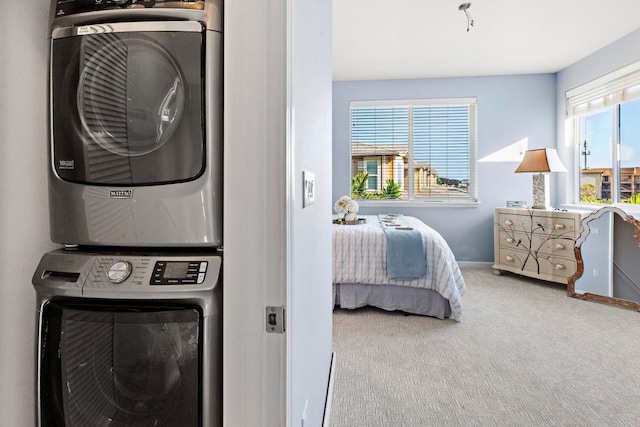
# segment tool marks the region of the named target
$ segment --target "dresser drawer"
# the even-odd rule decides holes
[[[534,234],[531,239],[531,249],[541,254],[553,255],[559,257],[574,258],[574,240],[570,238],[549,238],[544,235]],[[526,233],[501,231],[498,233],[499,239],[499,247],[528,251],[530,238]]]
[[[566,239],[550,239],[545,241],[540,247],[540,254],[546,254],[558,257],[573,259],[575,258],[574,248],[575,242],[573,239]]]
[[[500,213],[498,216],[497,226],[501,229],[527,233],[551,235],[561,237],[566,237],[574,239],[579,235],[579,221],[572,217],[564,217],[562,216],[554,217],[535,215],[527,215],[507,213]]]
[[[566,279],[574,274],[576,270],[576,264],[575,259],[565,258],[550,255],[548,256],[543,255],[536,258],[529,256],[527,252],[510,249],[502,248],[499,251],[499,259],[497,260],[495,268],[500,268],[502,267],[514,272],[520,272],[535,277],[537,276],[546,280],[551,280],[566,283]]]

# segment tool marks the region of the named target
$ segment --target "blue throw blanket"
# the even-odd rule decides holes
[[[379,216],[386,237],[387,249],[387,270],[389,278],[397,280],[411,280],[421,278],[426,274],[425,257],[425,250],[423,237],[420,231],[413,229],[402,229],[402,227],[408,228],[406,223],[401,216],[397,216],[393,222],[382,220],[386,218],[385,214]]]

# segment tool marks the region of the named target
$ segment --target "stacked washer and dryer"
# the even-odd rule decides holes
[[[33,277],[37,303],[37,425],[42,427],[141,426],[215,426],[221,424],[221,371],[222,129],[222,0],[53,0],[51,8],[49,201],[51,240],[65,247],[44,255]]]

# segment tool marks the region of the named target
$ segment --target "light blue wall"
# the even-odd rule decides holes
[[[557,131],[558,151],[568,170],[572,170],[575,165],[575,148],[569,144],[565,135],[568,130],[565,121],[565,93],[568,91],[630,64],[640,60],[640,30],[637,30],[557,73],[557,84],[556,101],[558,106],[557,111],[557,119],[558,127]],[[566,174],[558,183],[557,193],[560,201],[570,203],[575,202],[574,197],[577,174]]]
[[[528,138],[530,148],[556,146],[556,74],[533,75],[521,75],[432,79],[333,82],[333,201],[350,191],[350,168],[349,103],[355,100],[415,99],[430,98],[477,97],[478,147],[477,153],[479,159],[524,138]],[[436,230],[447,240],[458,261],[493,262],[493,212],[495,207],[505,206],[506,200],[525,200],[532,202],[532,178],[530,174],[513,174],[518,163],[478,163],[478,199],[480,203],[478,207],[401,207],[387,206],[378,208],[364,207],[359,212],[363,214],[397,212],[417,217]]]
[[[571,143],[571,138],[565,135],[570,131],[570,125],[566,122],[565,103],[566,91],[577,87],[630,64],[640,60],[640,30],[637,30],[557,73],[557,86],[556,101],[558,106],[557,113],[557,130],[558,152],[568,170],[574,170],[577,158],[574,147]],[[600,229],[600,235],[590,235],[582,248],[582,254],[584,262],[584,274],[576,283],[576,289],[584,290],[598,293],[597,289],[603,288],[607,289],[611,284],[612,269],[612,241],[610,219],[608,215],[592,224]],[[558,183],[556,191],[561,201],[568,203],[576,203],[577,172],[566,174]],[[594,269],[600,270],[598,277],[594,277]]]

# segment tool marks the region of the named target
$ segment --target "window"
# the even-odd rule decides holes
[[[377,160],[366,159],[365,161],[366,167],[365,171],[368,175],[367,190],[372,190],[376,191],[379,190],[378,179],[379,161]]]
[[[356,199],[455,202],[475,202],[477,191],[475,175],[476,130],[476,100],[467,98],[409,101],[351,102],[351,161],[352,197]]]
[[[636,124],[640,123],[640,63],[637,63],[567,93],[568,116],[574,121],[576,154],[578,167],[578,191],[580,203],[640,203],[640,127]]]

